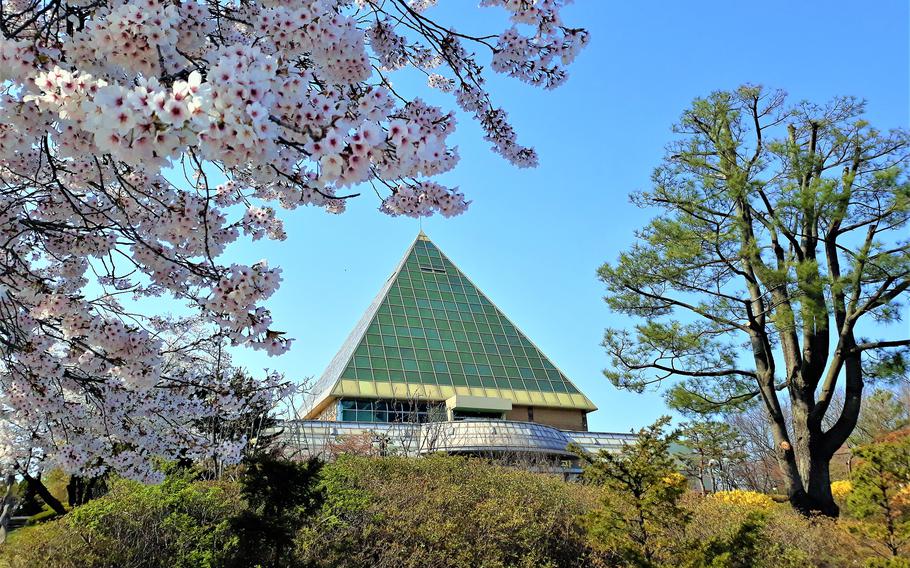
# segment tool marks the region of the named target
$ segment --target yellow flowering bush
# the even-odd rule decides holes
[[[685,476],[678,472],[674,472],[667,475],[662,478],[663,483],[671,487],[685,487],[687,484],[687,480]]]
[[[713,494],[714,498],[722,502],[752,508],[763,509],[767,510],[773,508],[774,502],[770,496],[759,492],[740,490],[731,490],[729,491],[720,491]]]
[[[840,480],[831,483],[831,487],[832,495],[837,499],[843,499],[853,490],[853,486],[850,480]]]

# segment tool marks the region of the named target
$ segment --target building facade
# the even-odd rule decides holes
[[[573,444],[587,450],[614,449],[631,438],[630,434],[588,433],[587,414],[597,408],[552,361],[421,232],[417,237],[312,390],[304,409],[303,419],[287,426],[294,445],[309,453],[318,453],[344,439],[373,437],[380,448],[416,455],[434,451],[457,453],[509,455],[521,459],[541,457],[564,466],[576,456],[568,447]]]

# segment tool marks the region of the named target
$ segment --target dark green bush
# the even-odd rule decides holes
[[[296,532],[304,525],[320,504],[322,496],[315,484],[322,464],[318,461],[294,462],[265,455],[261,455],[251,459],[246,465],[240,481],[240,492],[247,506],[230,520],[231,530],[238,540],[239,547],[227,565],[238,568],[258,566],[277,568],[294,566],[297,562],[294,557],[294,541]]]

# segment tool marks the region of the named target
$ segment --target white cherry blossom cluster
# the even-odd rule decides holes
[[[564,83],[567,77],[564,67],[572,62],[588,41],[588,33],[583,29],[565,27],[559,11],[572,0],[540,0],[532,3],[519,0],[482,0],[481,6],[499,6],[509,10],[511,19],[516,25],[499,35],[492,61],[492,68],[497,72],[507,74],[533,85],[552,89]],[[519,25],[531,26],[534,35],[522,35]]]
[[[261,261],[249,267],[240,265],[233,265],[217,284],[205,304],[213,320],[221,326],[227,337],[236,343],[245,343],[265,349],[269,354],[278,355],[288,350],[292,341],[287,339],[282,339],[269,330],[272,320],[269,312],[256,304],[272,295],[281,281],[281,270],[277,268],[270,269],[265,261]]]
[[[383,69],[389,71],[400,69],[406,67],[411,59],[406,38],[396,32],[393,24],[386,20],[378,20],[366,31],[372,48],[376,51],[380,63]]]
[[[280,270],[261,262],[250,265],[223,259],[228,246],[241,238],[283,240],[287,235],[278,210],[311,205],[339,214],[367,182],[380,194],[380,210],[389,215],[449,217],[464,212],[470,203],[461,192],[435,179],[455,167],[460,156],[451,141],[456,115],[395,87],[389,74],[410,66],[427,75],[429,87],[452,95],[454,103],[480,123],[493,150],[520,167],[537,164],[535,151],[518,143],[517,134],[485,88],[485,68],[549,89],[565,81],[565,69],[585,43],[587,32],[563,24],[564,0],[483,0],[482,5],[507,10],[511,27],[475,37],[433,20],[435,0],[314,0],[301,3],[255,0],[240,3],[217,0],[14,0],[0,4],[0,403],[0,459],[29,468],[35,459],[89,476],[112,469],[135,478],[156,479],[152,457],[229,460],[238,458],[244,440],[211,440],[198,425],[218,413],[231,414],[272,399],[282,382],[271,376],[247,384],[243,393],[194,362],[196,342],[182,340],[186,328],[159,314],[164,299],[192,309],[217,340],[281,355],[293,342],[274,327],[266,302],[280,284]]]
[[[274,209],[269,207],[261,207],[251,206],[247,210],[241,223],[245,233],[251,235],[254,240],[258,240],[265,236],[273,240],[285,240],[287,235],[284,229],[282,221],[276,217],[276,213]]]
[[[274,58],[263,53],[257,46],[224,47],[210,54],[215,62],[209,72],[209,80],[206,84],[207,96],[203,99],[202,110],[207,120],[206,128],[200,134],[199,139],[203,157],[220,162],[231,168],[252,163],[269,164],[278,158],[277,127],[270,119],[269,108],[274,104],[275,90],[272,83],[275,79],[276,65]]]
[[[34,65],[36,54],[31,43],[27,40],[9,40],[5,41],[0,41],[0,81],[4,81],[12,78],[19,78],[26,77],[34,71]]]
[[[450,217],[458,214],[468,206],[462,193],[432,182],[426,182],[416,186],[401,186],[389,197],[384,200],[381,208],[388,213],[394,215],[404,215],[412,217],[423,217],[428,215],[431,211],[436,210],[446,217]]]
[[[39,73],[34,82],[41,92],[37,95],[26,95],[24,101],[35,103],[39,109],[55,113],[60,120],[59,125],[66,129],[67,156],[72,156],[79,151],[106,154],[140,169],[161,168],[167,166],[170,160],[177,157],[196,138],[192,127],[198,129],[209,124],[201,109],[201,99],[196,96],[200,86],[199,72],[190,73],[188,81],[176,81],[171,89],[163,89],[155,78],[149,79],[140,78],[136,87],[129,89],[83,73],[70,72],[55,65],[50,71]],[[92,140],[94,147],[88,147],[73,140],[81,134]]]
[[[253,20],[256,31],[264,37],[268,37],[275,52],[287,57],[309,57],[318,67],[318,73],[334,84],[356,84],[368,80],[371,71],[368,54],[365,49],[364,34],[354,18],[338,12],[335,8],[336,2],[317,0],[298,7],[280,6],[264,8],[258,11],[251,10],[255,15]]]
[[[129,477],[145,481],[159,481],[162,475],[148,466],[151,458],[209,460],[231,463],[239,459],[246,443],[244,436],[212,440],[210,434],[199,429],[198,424],[215,419],[223,421],[235,420],[252,410],[260,412],[271,408],[293,388],[281,375],[270,373],[258,380],[249,379],[238,384],[227,360],[218,365],[213,358],[200,358],[197,353],[191,358],[159,357],[159,389],[136,385],[126,381],[85,382],[88,378],[103,373],[107,364],[94,346],[53,359],[32,351],[2,376],[6,416],[0,427],[0,457],[4,466],[21,470],[39,467],[61,467],[64,471],[89,476],[99,475],[112,470]],[[35,347],[50,347],[50,342],[38,341]],[[165,349],[180,347],[169,342]]]
[[[163,72],[162,62],[170,61],[173,66],[181,20],[178,6],[155,0],[139,0],[113,6],[107,14],[100,10],[96,18],[87,20],[84,28],[74,34],[71,52],[78,60],[92,62],[99,68],[119,67],[125,71],[140,74],[146,77],[156,76]]]

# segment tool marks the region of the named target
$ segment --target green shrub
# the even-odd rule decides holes
[[[787,504],[776,504],[770,508],[760,505],[731,502],[689,493],[682,504],[691,514],[690,521],[679,538],[687,543],[686,548],[695,551],[696,558],[701,547],[715,554],[714,564],[706,562],[705,566],[748,566],[756,568],[789,568],[816,567],[820,568],[861,567],[867,553],[860,544],[846,529],[843,522],[823,517],[807,518],[797,513]],[[729,552],[727,563],[723,563],[724,551]]]
[[[763,512],[753,511],[737,524],[730,526],[726,534],[713,535],[707,540],[688,541],[688,550],[682,555],[685,560],[682,564],[690,568],[699,568],[706,567],[715,568],[754,567],[759,563],[758,559],[762,557],[767,543],[763,530],[766,519]]]
[[[236,471],[239,481],[198,481],[185,471],[173,471],[161,485],[150,486],[114,479],[110,493],[73,510],[63,517],[14,531],[0,550],[0,568],[52,567],[57,568],[254,568],[374,568],[640,567],[725,568],[908,568],[906,557],[884,558],[884,550],[853,534],[855,526],[875,519],[803,518],[788,505],[760,499],[728,499],[681,492],[682,482],[660,460],[624,459],[598,461],[598,485],[567,483],[558,478],[503,467],[479,460],[438,455],[419,459],[395,457],[376,458],[347,456],[325,466],[261,458]],[[627,529],[635,518],[640,512],[646,524],[650,558],[637,552],[634,539],[645,535]],[[614,466],[647,483],[619,483],[620,477],[603,469]],[[628,496],[643,487],[648,490],[635,500]]]
[[[890,437],[855,450],[857,465],[851,475],[852,490],[847,497],[847,510],[857,520],[851,527],[883,555],[897,557],[910,555],[910,434],[896,433]]]
[[[666,562],[677,561],[682,553],[681,542],[676,533],[688,523],[689,512],[680,506],[680,501],[686,492],[686,478],[677,471],[677,462],[670,454],[670,448],[677,436],[676,432],[665,433],[670,418],[663,417],[650,426],[640,430],[636,444],[626,444],[616,453],[601,451],[597,457],[589,458],[583,476],[586,481],[601,487],[599,505],[588,514],[588,525],[592,542],[606,557],[610,565],[644,567],[659,566]]]
[[[85,542],[63,519],[32,526],[23,527],[12,532],[5,543],[0,548],[0,568],[32,568],[40,566],[52,566],[56,568],[68,568],[116,565],[109,561],[104,563],[104,552],[95,551],[93,541]]]
[[[0,553],[0,566],[18,567],[51,566],[58,568],[82,568],[120,566],[140,568],[203,568],[220,566],[234,553],[237,543],[230,531],[229,520],[241,507],[237,484],[212,482],[192,482],[188,476],[177,474],[158,485],[148,485],[122,480],[114,481],[109,494],[73,510],[63,518],[15,531]]]
[[[595,498],[589,488],[565,483],[557,478],[524,472],[464,458],[435,456],[417,460],[397,457],[369,458],[346,456],[324,467],[322,485],[327,499],[315,521],[300,531],[297,542],[301,561],[328,567],[392,567],[413,568],[429,566],[466,567],[563,567],[590,565],[582,517]]]

